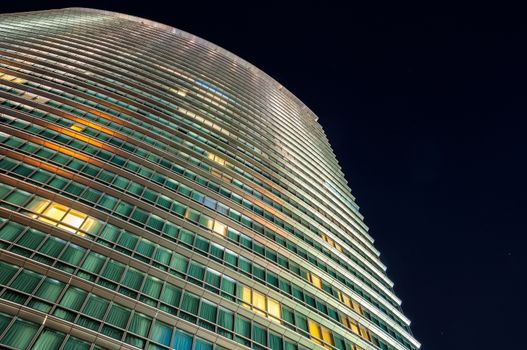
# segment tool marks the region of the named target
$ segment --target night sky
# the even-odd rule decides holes
[[[315,5],[262,2],[261,6],[244,3],[186,1],[157,6],[150,0],[141,4],[105,1],[52,1],[42,4],[27,2],[2,4],[0,11],[5,12],[80,5],[118,11],[162,22],[199,36],[221,46],[254,64],[277,80],[297,96],[317,114],[345,173],[392,280],[397,294],[403,301],[403,310],[412,321],[412,329],[424,350],[453,349],[526,349],[520,343],[525,324],[526,268],[526,165],[527,21],[520,10],[474,7],[461,8],[385,7],[379,4],[371,7],[340,7],[325,1]]]

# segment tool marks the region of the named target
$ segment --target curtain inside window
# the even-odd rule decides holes
[[[1,262],[0,263],[0,283],[3,284],[7,284],[18,270],[18,268],[12,265]]]
[[[113,260],[110,260],[107,264],[102,274],[102,276],[110,280],[117,282],[119,282],[123,274],[125,267],[124,265]]]
[[[210,322],[215,324],[216,323],[217,311],[217,307],[214,305],[205,301],[202,301],[200,311],[200,317]]]
[[[59,281],[50,278],[46,278],[40,286],[35,294],[37,296],[48,301],[52,302],[56,301],[65,285],[65,284]]]
[[[154,341],[167,346],[171,344],[170,343],[172,332],[172,327],[171,327],[163,322],[157,320],[154,325],[153,328],[151,337],[153,341]]]
[[[156,299],[159,297],[161,290],[162,286],[162,282],[156,278],[148,276],[144,284],[143,289],[143,293]]]
[[[152,320],[151,318],[144,315],[138,314],[140,313],[135,313],[132,318],[129,328],[129,331],[133,332],[138,335],[146,337],[148,333]]]
[[[179,350],[191,350],[192,346],[193,339],[191,335],[179,330],[174,334],[173,348]]]
[[[96,319],[101,320],[104,316],[109,304],[110,303],[106,300],[94,295],[90,295],[89,299],[83,310],[83,313]]]
[[[25,292],[31,294],[35,288],[42,278],[42,276],[28,270],[24,270],[19,274],[11,284],[11,287],[17,290]]]
[[[91,345],[92,344],[87,343],[76,338],[70,337],[67,341],[63,349],[64,350],[89,350]]]
[[[212,350],[213,348],[212,344],[202,339],[198,338],[196,338],[194,349],[195,350]]]
[[[32,346],[31,350],[43,350],[58,349],[62,343],[65,337],[64,333],[59,332],[47,329],[41,333],[36,342]]]
[[[272,333],[269,333],[269,347],[273,350],[283,350],[283,345],[281,337]]]
[[[80,289],[74,287],[70,287],[65,293],[61,300],[60,305],[75,310],[79,310],[87,295],[88,294],[84,291]]]
[[[162,294],[161,295],[161,301],[173,306],[178,307],[181,296],[181,290],[171,285],[167,284],[166,284]]]
[[[18,349],[24,349],[28,346],[38,329],[37,325],[18,319],[10,328],[0,342],[2,344],[8,346]]]
[[[130,316],[130,311],[118,305],[114,304],[113,304],[109,312],[107,317],[106,322],[110,324],[123,329],[126,328],[127,322]]]

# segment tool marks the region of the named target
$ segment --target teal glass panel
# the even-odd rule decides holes
[[[38,329],[38,325],[18,319],[17,319],[7,332],[3,337],[0,343],[1,344],[17,349],[26,349],[32,340]]]
[[[31,350],[42,350],[59,349],[66,335],[63,333],[48,329],[45,329],[40,335],[36,341],[31,348]]]
[[[173,349],[180,350],[191,350],[193,341],[193,337],[189,334],[185,332],[178,330],[177,330],[174,335],[173,346],[172,344]]]

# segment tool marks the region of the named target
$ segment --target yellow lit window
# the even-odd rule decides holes
[[[214,232],[215,232],[221,235],[225,236],[227,228],[227,226],[223,224],[216,220],[214,223],[214,229],[213,227]]]
[[[78,124],[74,124],[70,126],[70,130],[71,129],[75,131],[79,132],[85,129],[82,126]]]
[[[348,318],[349,326],[349,327],[352,331],[354,333],[358,335],[359,334],[359,329],[358,324],[354,321]]]
[[[68,209],[68,207],[63,206],[56,203],[52,203],[43,213],[43,216],[47,217],[45,218],[41,216],[41,220],[48,223],[55,224],[56,222],[60,222],[66,213]],[[48,218],[52,220],[50,220],[46,219]]]
[[[186,91],[185,91],[181,89],[170,88],[169,91],[183,97],[187,96],[186,95]]]
[[[251,307],[252,302],[251,293],[251,289],[245,286],[241,286],[242,290],[242,296],[243,306],[250,309]]]
[[[324,347],[331,350],[332,348],[329,345],[333,345],[331,346],[335,345],[332,334],[330,330],[324,327],[321,327],[322,331],[322,339],[325,343],[330,344],[328,345],[325,344]]]
[[[10,81],[16,78],[16,77],[13,76],[8,74],[2,74],[4,75],[0,75],[0,78],[4,80]]]
[[[310,319],[308,319],[308,329],[311,336],[312,336],[311,339],[315,342],[321,345],[322,345],[322,343],[319,339],[323,338],[322,337],[320,326],[315,322]]]
[[[343,252],[342,247],[337,243],[335,243],[335,248],[338,250],[336,251]]]
[[[267,308],[268,313],[270,318],[273,320],[280,322],[281,318],[281,312],[280,303],[272,298],[268,298],[267,303],[268,303]]]
[[[221,165],[225,165],[225,160],[220,157],[217,156],[212,153],[208,152],[208,155],[207,155],[210,160],[212,160]]]
[[[78,235],[85,236],[83,232],[77,231],[82,227],[83,231],[88,232],[97,227],[98,220],[92,218],[81,212],[69,208],[69,207],[40,198],[36,198],[30,202],[26,209],[32,211],[31,217],[40,221],[53,225],[57,225],[61,228],[72,233],[77,232]]]
[[[369,333],[367,329],[361,326],[360,329],[360,335],[365,339],[369,341],[370,341],[370,338]]]
[[[252,304],[256,313],[260,314],[265,316],[264,310],[265,311],[266,309],[266,299],[264,295],[258,292],[253,290],[252,293]]]
[[[70,210],[64,217],[62,220],[63,225],[58,226],[62,228],[73,233],[74,232],[80,228],[87,216],[87,215],[84,214],[75,210]]]
[[[308,273],[310,283],[319,289],[322,289],[322,282],[320,278],[315,275],[311,273]]]
[[[344,303],[347,306],[351,308],[352,306],[353,308],[351,300],[347,295],[340,291],[338,292],[340,301]]]
[[[356,301],[352,301],[353,305],[353,308],[357,313],[362,315],[362,310],[360,304],[359,305]]]
[[[80,229],[83,231],[87,232],[91,232],[94,231],[101,225],[99,221],[93,218],[89,217],[87,217]],[[83,236],[84,236],[84,233],[80,232],[76,233]]]

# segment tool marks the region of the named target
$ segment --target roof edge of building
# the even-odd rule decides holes
[[[198,36],[168,25],[158,22],[140,17],[112,11],[81,7],[67,7],[67,9],[89,12],[101,13],[138,22],[151,26],[200,44],[224,56],[229,58],[235,63],[247,69],[257,76],[258,76],[268,81],[278,89],[282,91],[296,103],[296,104],[316,121],[318,121],[318,116],[297,97],[291,92],[276,80],[263,71],[252,64],[233,53],[213,43]]]

